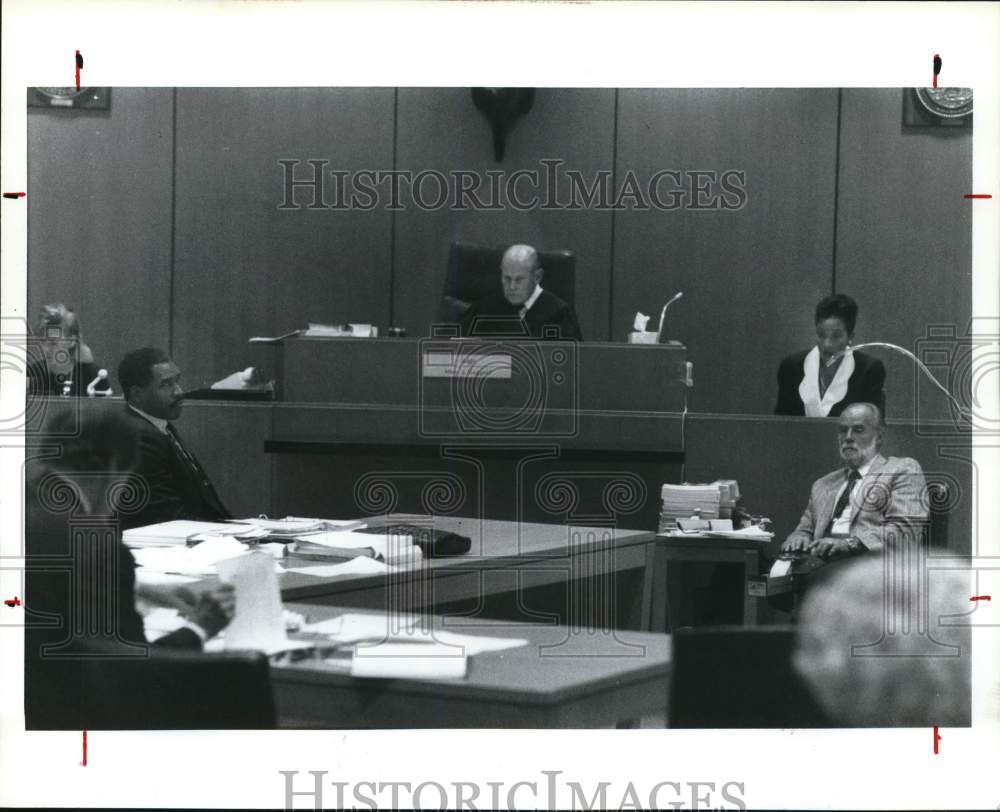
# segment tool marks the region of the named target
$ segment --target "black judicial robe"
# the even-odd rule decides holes
[[[461,318],[460,324],[462,335],[467,337],[542,338],[557,338],[582,341],[582,335],[575,312],[569,304],[554,294],[544,289],[522,320],[518,317],[522,306],[510,304],[501,293],[492,294],[472,304]]]

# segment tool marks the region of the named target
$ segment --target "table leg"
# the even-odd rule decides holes
[[[670,591],[668,580],[669,576],[666,551],[659,545],[654,544],[655,552],[653,557],[651,599],[651,619],[648,631],[663,633],[667,631],[668,604]]]
[[[640,615],[640,631],[648,631],[652,630],[653,612],[653,599],[656,561],[657,555],[656,550],[657,546],[655,542],[645,545],[645,563],[643,574]]]
[[[755,626],[759,624],[758,613],[759,605],[757,597],[749,594],[749,583],[752,578],[756,578],[759,574],[760,564],[760,553],[756,550],[745,550],[744,555],[743,609],[743,626]]]

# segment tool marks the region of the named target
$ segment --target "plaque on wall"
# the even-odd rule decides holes
[[[918,87],[903,89],[903,125],[921,127],[935,126],[958,127],[970,127],[972,122],[973,102],[973,88],[944,87],[946,88]]]
[[[27,91],[28,99],[28,107],[38,107],[62,109],[75,109],[108,110],[110,106],[110,87],[29,87]]]

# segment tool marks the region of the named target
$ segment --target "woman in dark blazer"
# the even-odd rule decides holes
[[[864,353],[852,351],[851,346],[858,310],[856,302],[849,296],[838,294],[820,300],[815,313],[816,347],[788,356],[782,361],[778,373],[778,400],[774,411],[775,415],[792,415],[818,417],[838,417],[848,405],[860,402],[874,403],[885,415],[885,398],[884,394],[885,368],[881,361]]]

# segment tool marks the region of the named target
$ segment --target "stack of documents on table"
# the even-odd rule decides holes
[[[662,506],[660,516],[660,531],[676,527],[677,518],[688,518],[696,516],[706,519],[719,517],[720,499],[720,488],[714,484],[703,484],[699,485],[685,484],[678,485],[664,484],[661,489]]]
[[[125,530],[122,537],[125,544],[130,548],[183,546],[210,538],[223,536],[236,537],[252,532],[253,528],[249,525],[228,522],[224,523],[182,520],[176,520]]]
[[[719,488],[720,495],[719,518],[731,518],[733,509],[734,509],[740,497],[738,482],[732,479],[722,479],[711,483]]]
[[[329,530],[353,530],[367,527],[366,522],[355,520],[342,520],[294,517],[289,516],[283,519],[253,518],[242,519],[238,522],[254,528],[253,535],[277,541],[292,541],[301,535],[318,533]],[[240,537],[247,537],[244,533]]]
[[[385,562],[390,565],[417,564],[422,558],[422,551],[413,541],[412,536],[383,533],[357,533],[347,530],[330,530],[322,532],[298,536],[290,552],[305,558],[329,561],[344,561],[362,556]]]

